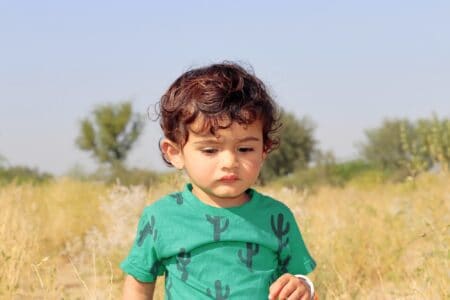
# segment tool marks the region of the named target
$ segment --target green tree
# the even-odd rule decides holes
[[[430,157],[434,164],[438,164],[443,172],[448,172],[450,168],[450,119],[439,120],[439,119],[435,113],[433,117],[429,123],[429,129],[426,136],[427,147]]]
[[[142,132],[144,124],[143,117],[137,114],[133,114],[131,102],[124,102],[122,103],[101,105],[95,108],[91,118],[86,118],[81,121],[80,128],[80,133],[76,140],[77,146],[82,150],[89,151],[101,163],[106,163],[113,167],[121,167],[128,153]]]
[[[437,167],[446,173],[449,169],[450,163],[450,119],[445,119],[441,120],[434,114],[432,118],[424,119],[420,119],[414,122],[407,120],[385,120],[380,127],[372,129],[366,130],[366,134],[367,142],[361,145],[361,155],[368,161],[385,170],[392,171],[401,171],[411,176],[415,176],[421,172]]]
[[[432,166],[432,161],[426,146],[427,142],[426,141],[427,133],[429,126],[427,121],[424,122],[420,121],[415,124],[411,124],[410,122],[405,121],[400,124],[400,137],[403,157],[398,163],[407,171],[408,175],[413,176],[413,177],[422,172],[428,169]]]
[[[392,169],[402,167],[402,161],[404,161],[406,157],[403,149],[401,136],[402,134],[402,129],[410,135],[413,133],[412,125],[408,120],[392,119],[385,119],[380,127],[369,129],[365,131],[366,138],[366,142],[360,145],[360,151],[363,157],[368,161],[383,169]]]
[[[306,168],[311,160],[316,145],[316,141],[313,136],[315,127],[311,120],[307,118],[298,119],[294,114],[283,112],[281,114],[281,120],[282,126],[280,130],[280,146],[269,155],[262,169],[260,176],[261,183],[264,183],[275,178],[290,174],[295,170],[298,169]]]
[[[417,123],[417,130],[419,138],[421,142],[421,149],[423,153],[426,153],[430,168],[431,167],[439,167],[440,170],[444,172],[448,172],[450,167],[450,119],[446,118],[440,120],[436,114],[433,114],[432,119],[420,119]]]

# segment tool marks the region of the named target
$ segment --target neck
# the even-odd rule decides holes
[[[193,187],[192,192],[200,201],[206,204],[214,207],[223,208],[227,208],[239,206],[249,201],[250,197],[246,192],[236,196],[229,196],[220,197],[213,195],[209,194],[201,189]]]

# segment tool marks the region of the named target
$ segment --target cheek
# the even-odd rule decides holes
[[[215,165],[213,161],[202,156],[198,156],[193,159],[194,160],[189,160],[186,165],[186,169],[188,169],[189,173],[198,177],[208,177],[213,173],[211,172],[215,169]]]
[[[247,160],[242,161],[242,166],[245,170],[249,172],[253,172],[258,173],[262,165],[263,161],[262,159],[257,157],[252,157],[254,158],[245,159]]]

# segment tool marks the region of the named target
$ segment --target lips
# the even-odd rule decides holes
[[[220,181],[227,182],[232,182],[238,180],[238,176],[233,174],[229,175],[226,175],[220,178]]]

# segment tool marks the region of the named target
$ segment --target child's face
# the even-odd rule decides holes
[[[266,154],[263,150],[262,122],[258,120],[245,126],[234,123],[228,128],[216,130],[216,135],[212,135],[209,131],[205,133],[198,133],[201,125],[201,121],[196,121],[191,125],[187,142],[179,153],[179,163],[176,167],[185,169],[193,186],[193,193],[201,200],[209,204],[225,207],[239,205],[247,201],[248,195],[244,192],[256,181]]]

